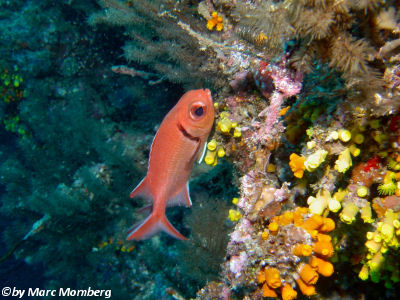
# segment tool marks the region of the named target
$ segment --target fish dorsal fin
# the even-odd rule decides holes
[[[180,206],[191,207],[192,203],[189,192],[189,184],[187,183],[181,190],[180,192],[179,192],[173,197],[168,200],[167,205],[168,207],[175,206]]]
[[[145,198],[147,200],[151,201],[152,204],[153,202],[153,197],[148,187],[147,182],[147,177],[145,177],[133,190],[130,194],[130,198],[141,197]]]

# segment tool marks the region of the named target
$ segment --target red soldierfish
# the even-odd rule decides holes
[[[191,202],[188,187],[188,181],[193,164],[197,160],[201,158],[207,139],[212,127],[214,118],[214,109],[210,92],[207,88],[186,92],[179,101],[166,116],[162,122],[154,138],[151,148],[147,175],[130,194],[131,198],[141,196],[152,201],[152,205],[149,206],[151,213],[143,222],[134,225],[128,230],[127,240],[142,240],[148,238],[161,231],[165,232],[178,239],[185,240],[187,239],[173,227],[166,218],[165,211],[167,207],[178,205],[191,206]]]

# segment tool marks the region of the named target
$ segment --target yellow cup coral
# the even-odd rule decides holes
[[[318,168],[320,164],[324,161],[328,153],[326,150],[320,150],[322,149],[318,150],[314,153],[308,156],[305,161],[304,164],[307,171],[312,172],[317,168]]]
[[[338,158],[335,163],[335,170],[336,170],[341,173],[345,173],[352,165],[352,161],[349,148],[347,148],[341,152]]]
[[[217,146],[217,141],[214,139],[212,139],[209,143],[208,141],[207,148],[207,149],[211,151],[215,151]]]
[[[240,212],[236,210],[232,209],[230,209],[228,215],[229,220],[233,222],[238,221],[239,221],[242,216]]]
[[[352,223],[355,219],[355,217],[359,211],[359,207],[354,204],[355,203],[350,202],[348,203],[346,203],[340,215],[340,217],[341,221],[348,224]]]

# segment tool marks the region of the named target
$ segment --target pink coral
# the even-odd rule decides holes
[[[251,223],[248,219],[244,218],[242,218],[239,222],[235,229],[235,230],[231,235],[231,243],[243,243],[250,239],[251,238],[251,234],[254,230]]]
[[[248,257],[245,251],[243,251],[237,256],[232,256],[230,260],[229,266],[230,270],[235,276],[237,278],[240,276],[244,266],[246,264]]]
[[[277,91],[282,94],[283,97],[288,97],[293,96],[299,93],[301,89],[302,74],[297,74],[291,71],[285,67],[286,60],[283,58],[280,64],[277,65],[260,60],[258,68],[254,75],[254,77],[256,84],[265,97],[269,98],[271,94],[275,91]]]

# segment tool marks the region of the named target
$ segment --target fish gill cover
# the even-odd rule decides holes
[[[0,194],[2,239],[0,287],[55,289],[59,288],[110,290],[114,299],[262,299],[267,297],[290,299],[314,296],[323,299],[397,299],[400,294],[400,115],[400,48],[399,7],[397,1],[369,0],[229,1],[225,0],[183,1],[160,0],[144,1],[99,0],[25,1],[0,1]],[[139,210],[143,202],[128,197],[132,189],[146,173],[151,142],[163,118],[185,91],[199,88],[211,88],[216,117],[202,164],[193,170],[190,182],[193,205],[191,209],[169,209],[168,218],[189,240],[182,243],[162,234],[145,241],[127,242],[124,235],[132,219],[141,220]]]

